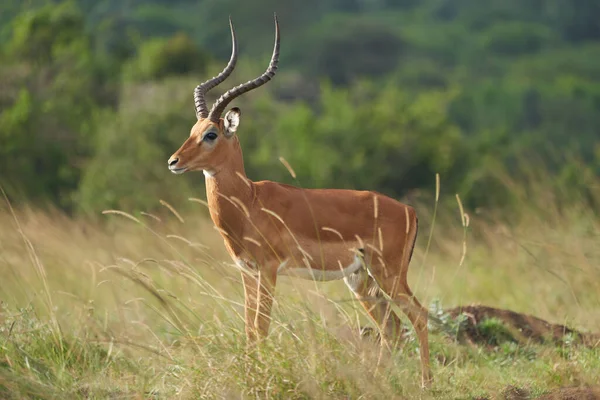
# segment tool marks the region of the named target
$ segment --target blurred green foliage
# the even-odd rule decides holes
[[[139,48],[136,56],[131,59],[124,67],[123,76],[126,80],[141,81],[146,81],[159,80],[168,76],[174,76],[195,73],[202,77],[208,64],[208,55],[197,48],[194,44],[190,37],[182,33],[179,33],[169,38],[155,38],[145,41]]]
[[[260,73],[266,66],[273,40],[272,11],[278,12],[282,31],[282,59],[276,80],[236,101],[244,110],[240,131],[249,177],[295,183],[277,159],[283,155],[295,169],[303,186],[372,189],[397,197],[424,191],[433,194],[434,173],[440,173],[445,193],[459,193],[467,207],[508,207],[523,199],[512,195],[506,178],[530,182],[543,175],[551,176],[563,192],[590,190],[590,183],[600,172],[600,2],[585,0],[491,0],[485,3],[478,0],[315,0],[259,1],[221,0],[136,1],[104,0],[27,1],[5,0],[0,7],[0,184],[15,201],[50,202],[70,211],[93,213],[106,208],[152,209],[160,198],[179,205],[190,196],[202,196],[202,175],[169,176],[165,160],[184,140],[194,122],[192,91],[195,85],[222,69],[231,49],[227,18],[231,14],[238,33],[241,59],[235,74],[213,96]]]

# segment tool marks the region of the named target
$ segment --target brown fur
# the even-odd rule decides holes
[[[234,127],[228,123],[231,111],[217,124],[202,118],[193,127],[190,136],[170,160],[172,168],[183,168],[187,171],[198,170],[210,171],[212,175],[206,177],[207,199],[212,220],[220,230],[229,253],[236,260],[244,260],[254,273],[243,273],[243,281],[245,290],[246,332],[250,342],[266,336],[269,328],[271,305],[279,268],[285,260],[287,268],[310,268],[314,270],[337,271],[351,264],[356,256],[355,249],[363,249],[369,275],[363,269],[359,270],[362,286],[354,292],[374,320],[390,335],[398,335],[401,331],[400,321],[387,306],[383,306],[381,296],[372,296],[373,288],[380,288],[404,311],[415,328],[420,342],[423,385],[431,382],[427,325],[427,312],[414,297],[408,285],[406,276],[417,233],[417,217],[413,208],[376,192],[333,189],[304,189],[269,181],[252,182],[245,175],[242,152]],[[212,143],[202,142],[202,135],[208,130],[218,131],[218,139]]]

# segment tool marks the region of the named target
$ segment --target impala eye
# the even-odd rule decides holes
[[[214,132],[208,132],[203,136],[203,140],[210,141],[215,141],[213,140],[217,139],[217,134]]]

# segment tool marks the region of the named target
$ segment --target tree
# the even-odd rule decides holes
[[[106,91],[106,83],[91,50],[90,39],[84,28],[83,16],[72,2],[65,2],[56,6],[50,5],[20,14],[12,23],[12,34],[4,59],[4,66],[0,71],[0,81],[5,83],[0,106],[0,150],[4,154],[0,161],[1,170],[0,183],[7,188],[12,196],[34,200],[49,200],[67,208],[71,206],[71,192],[78,184],[81,162],[89,155],[93,116],[97,107],[110,103],[112,97]]]

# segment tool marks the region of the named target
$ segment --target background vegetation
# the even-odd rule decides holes
[[[157,206],[156,196],[180,205],[189,193],[202,193],[202,176],[169,177],[165,161],[184,139],[194,121],[192,87],[223,67],[230,51],[227,16],[231,14],[240,35],[241,65],[221,91],[264,70],[273,39],[272,11],[277,11],[281,20],[283,53],[279,75],[272,83],[238,101],[245,110],[241,133],[250,177],[290,181],[286,171],[277,162],[280,154],[290,161],[307,185],[375,189],[396,197],[432,186],[434,173],[440,173],[447,193],[459,193],[468,208],[513,205],[514,200],[501,177],[507,174],[520,180],[530,179],[532,170],[553,176],[559,191],[588,191],[600,169],[600,67],[600,4],[587,0],[508,1],[446,0],[260,1],[252,3],[232,0],[156,1],[29,1],[3,1],[0,66],[0,182],[12,199],[51,203],[70,212],[97,212],[110,206],[136,210]]]
[[[417,346],[410,330],[404,350],[390,354],[357,336],[358,325],[367,321],[341,281],[324,285],[281,279],[271,338],[257,354],[244,353],[241,283],[201,205],[186,199],[204,197],[202,174],[171,175],[165,163],[186,137],[194,121],[192,88],[224,67],[230,51],[227,17],[231,14],[238,33],[241,56],[236,72],[211,98],[265,70],[273,41],[272,11],[277,11],[282,29],[282,54],[278,75],[272,82],[236,101],[244,112],[239,132],[249,177],[256,180],[269,179],[311,187],[340,187],[377,190],[417,206],[422,226],[409,279],[419,298],[447,321],[437,301],[446,307],[477,302],[528,313],[587,331],[600,331],[600,216],[600,2],[585,0],[253,0],[25,0],[0,1],[0,186],[8,198],[0,204],[0,397],[5,398],[359,398],[430,398],[509,397],[516,393],[541,394],[558,387],[594,384],[600,374],[599,349],[580,346],[568,337],[560,344],[514,343],[500,329],[487,346],[465,346],[447,334],[458,326],[432,327],[432,359],[436,383],[431,391],[420,391]],[[283,155],[298,173],[297,183],[277,159]],[[441,193],[436,207],[435,173],[440,173]],[[107,209],[125,210],[132,215],[101,215]],[[182,215],[172,215],[160,200],[173,205]],[[484,326],[493,335],[497,320]],[[456,193],[465,209],[458,211]]]

